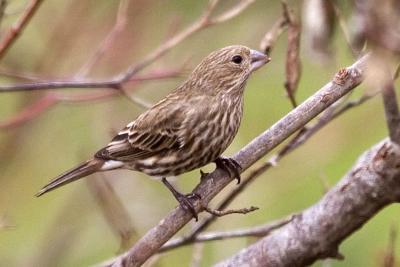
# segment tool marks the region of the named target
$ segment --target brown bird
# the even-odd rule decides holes
[[[188,195],[183,195],[173,188],[165,177],[176,176],[203,166],[214,161],[218,167],[225,170],[240,183],[240,165],[232,159],[220,156],[233,140],[238,130],[242,116],[243,108],[243,93],[247,79],[251,73],[262,66],[271,59],[259,51],[252,50],[244,46],[237,45],[226,47],[211,53],[197,66],[184,83],[128,125],[116,135],[108,145],[101,149],[89,160],[66,172],[57,177],[39,191],[36,196],[40,196],[56,188],[96,172],[105,171],[122,168],[139,171],[155,177],[161,177],[163,182],[183,207],[191,212],[197,221],[197,215],[191,203]]]

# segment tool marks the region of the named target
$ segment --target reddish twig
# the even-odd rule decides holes
[[[224,22],[233,18],[238,15],[256,0],[243,0],[223,13],[215,17],[211,17],[212,14],[219,0],[211,0],[205,12],[190,26],[163,43],[146,56],[143,60],[136,64],[131,65],[126,71],[110,79],[102,81],[95,81],[87,80],[79,81],[75,80],[69,81],[53,81],[34,83],[24,84],[8,85],[0,86],[0,92],[23,91],[42,90],[68,88],[103,88],[120,89],[123,84],[132,80],[133,76],[146,67],[165,54],[178,44],[190,36],[199,31],[214,25]]]
[[[26,7],[21,16],[14,25],[12,25],[10,29],[6,32],[4,36],[0,41],[0,58],[2,58],[13,43],[21,33],[30,20],[33,16],[43,1],[41,0],[31,0]]]
[[[85,93],[76,95],[68,95],[51,91],[47,93],[43,96],[30,105],[26,107],[21,111],[5,120],[0,122],[0,129],[16,127],[33,119],[37,117],[42,113],[49,109],[55,105],[61,103],[70,103],[70,104],[102,100],[119,95],[119,91],[105,91]],[[131,81],[139,83],[140,82],[152,80],[170,78],[180,76],[181,71],[177,70],[172,71],[158,71],[146,75],[135,77]]]
[[[86,76],[93,67],[101,58],[110,47],[119,34],[124,30],[127,24],[127,13],[129,4],[129,0],[121,0],[119,6],[116,18],[116,21],[112,29],[101,43],[93,54],[79,70],[76,74],[74,78],[78,79]]]

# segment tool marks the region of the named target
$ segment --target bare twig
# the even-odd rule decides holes
[[[102,91],[70,95],[50,91],[30,105],[26,107],[21,111],[7,119],[3,121],[0,121],[0,129],[16,127],[37,117],[45,111],[60,103],[66,103],[70,104],[102,100],[119,95],[119,91]],[[163,79],[177,77],[181,75],[179,70],[174,70],[170,71],[159,71],[145,75],[138,76],[132,79],[135,83],[152,80]],[[139,99],[132,99],[135,101],[141,106],[148,107],[148,104]]]
[[[275,22],[271,28],[265,35],[260,43],[260,48],[265,54],[269,55],[271,52],[278,38],[287,28],[288,23],[289,23],[286,10],[287,6],[285,2],[282,2],[283,13],[281,17]]]
[[[184,244],[203,242],[228,239],[232,238],[245,237],[262,237],[267,235],[274,230],[279,228],[288,223],[293,219],[293,216],[289,216],[289,217],[271,222],[264,225],[248,228],[236,230],[217,232],[211,232],[201,233],[193,237],[189,242],[183,237],[173,239],[169,241],[161,248],[159,252],[164,252],[181,246]]]
[[[364,56],[352,66],[339,72],[333,81],[329,83],[262,134],[256,138],[236,154],[233,157],[242,167],[244,171],[296,131],[302,128],[309,121],[361,83],[363,78],[362,74],[365,67],[368,56]],[[160,247],[172,237],[179,230],[192,219],[191,213],[179,206],[173,210],[153,228],[148,231],[129,251],[110,262],[104,266],[139,266],[158,251]],[[194,200],[192,203],[198,213],[232,180],[224,171],[217,169],[200,182],[200,183],[192,192],[201,196],[201,200]]]
[[[266,266],[286,267],[293,266],[305,266],[310,265],[317,260],[327,258],[344,259],[337,249],[341,242],[357,230],[383,208],[392,203],[400,201],[400,168],[400,147],[389,140],[384,140],[361,155],[357,162],[338,184],[329,191],[321,200],[298,215],[290,222],[252,245],[242,250],[232,257],[221,262],[215,266],[241,266],[245,264],[250,267],[255,266],[261,267]]]
[[[352,43],[349,30],[346,22],[344,17],[343,16],[341,11],[335,2],[331,1],[333,2],[330,2],[339,23],[339,25],[342,31],[346,43],[350,50],[354,57],[355,56],[359,54],[353,46]]]
[[[220,210],[212,209],[208,207],[205,207],[204,210],[209,213],[215,216],[220,217],[227,215],[234,214],[246,214],[254,211],[260,209],[257,207],[252,206],[248,208],[235,209],[225,210]]]
[[[129,0],[121,0],[119,6],[116,18],[116,21],[112,29],[98,47],[97,49],[81,68],[79,70],[76,74],[74,78],[78,79],[86,76],[93,67],[101,58],[110,47],[119,34],[123,31],[126,26],[127,22],[127,13],[129,4]]]
[[[20,34],[33,16],[39,7],[39,6],[42,2],[42,0],[31,0],[27,5],[21,16],[16,22],[15,24],[11,26],[11,27],[0,41],[0,58],[2,58],[10,47]]]
[[[216,24],[222,23],[227,21],[238,15],[243,11],[251,4],[256,0],[242,0],[236,5],[227,11],[220,15],[214,18],[211,18],[212,13],[220,0],[210,0],[210,1],[204,13],[190,26],[163,43],[149,54],[139,63],[131,66],[126,72],[121,75],[119,79],[122,83],[128,80],[139,71],[146,67],[155,60],[168,52],[172,48],[195,33],[201,30]]]
[[[0,86],[0,92],[21,91],[43,90],[67,88],[103,88],[120,89],[123,84],[132,80],[133,76],[146,67],[165,54],[178,44],[197,32],[214,25],[228,21],[238,15],[256,0],[242,0],[230,9],[214,18],[211,17],[212,13],[219,1],[217,0],[211,0],[205,12],[190,26],[177,34],[168,40],[164,42],[150,53],[142,60],[138,63],[132,65],[125,71],[110,79],[101,81],[95,80],[91,80],[51,81],[25,84],[8,85]]]

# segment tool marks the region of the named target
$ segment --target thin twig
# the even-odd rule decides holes
[[[195,236],[189,241],[184,237],[179,237],[171,240],[166,243],[158,252],[165,252],[172,249],[185,245],[200,242],[205,242],[232,238],[243,237],[261,237],[267,235],[274,230],[279,228],[292,220],[293,216],[289,216],[289,217],[271,222],[264,225],[248,228],[243,229],[218,232],[211,232],[201,233]]]
[[[107,50],[109,50],[115,40],[121,33],[125,28],[127,24],[127,16],[129,4],[129,0],[121,0],[119,5],[118,10],[116,17],[116,21],[112,29],[98,47],[96,51],[92,55],[79,70],[76,74],[74,78],[79,79],[86,76],[92,68],[96,65]]]
[[[251,4],[256,0],[242,0],[239,3],[218,16],[211,18],[212,13],[219,1],[217,0],[211,0],[205,11],[193,24],[163,43],[146,56],[143,60],[138,63],[132,65],[125,71],[110,79],[101,81],[83,80],[59,81],[51,81],[25,84],[7,85],[0,86],[0,92],[23,91],[42,90],[68,88],[103,88],[120,89],[123,84],[132,80],[133,76],[138,72],[146,67],[165,54],[178,44],[186,39],[190,36],[199,31],[209,27],[226,21],[233,18],[242,12]]]
[[[345,40],[347,45],[349,48],[353,56],[357,56],[359,53],[354,48],[352,44],[351,37],[347,24],[344,17],[343,16],[341,11],[337,5],[334,1],[330,1],[331,5],[333,8],[335,15],[337,18]]]
[[[99,91],[80,94],[68,95],[51,91],[48,92],[33,103],[17,113],[3,121],[0,121],[0,129],[10,128],[19,126],[37,117],[44,112],[54,106],[61,103],[71,104],[94,101],[104,100],[119,95],[119,91],[113,90],[115,91]],[[180,70],[174,70],[170,71],[158,71],[144,75],[138,76],[131,80],[137,83],[153,80],[171,78],[180,76]],[[132,99],[141,106],[148,108],[149,104],[140,99]],[[130,87],[131,91],[134,87]]]
[[[153,62],[158,58],[165,54],[175,46],[195,33],[216,24],[222,23],[227,21],[238,15],[243,11],[251,4],[256,0],[243,0],[238,4],[222,14],[214,18],[211,18],[212,13],[220,0],[210,0],[210,1],[204,13],[190,26],[174,36],[170,39],[166,41],[146,56],[140,63],[132,65],[126,72],[119,76],[121,78],[117,79],[122,83],[130,79],[134,75],[138,72],[146,67]]]
[[[265,54],[269,55],[271,52],[278,38],[287,28],[288,23],[289,23],[286,10],[287,7],[285,2],[282,2],[282,7],[283,9],[281,17],[275,22],[271,28],[265,35],[260,43],[260,48]]]
[[[254,211],[260,209],[257,207],[252,206],[248,208],[235,209],[225,210],[220,210],[212,209],[208,207],[205,207],[204,210],[209,213],[215,216],[220,217],[227,215],[234,214],[246,214]]]
[[[20,34],[33,16],[43,1],[41,0],[31,0],[27,5],[25,9],[20,17],[15,24],[11,26],[11,27],[0,41],[0,59],[5,55],[7,51],[15,41]]]

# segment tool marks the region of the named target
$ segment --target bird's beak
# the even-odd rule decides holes
[[[271,60],[270,57],[256,50],[250,50],[250,56],[251,70],[252,72],[258,69],[267,63]]]

